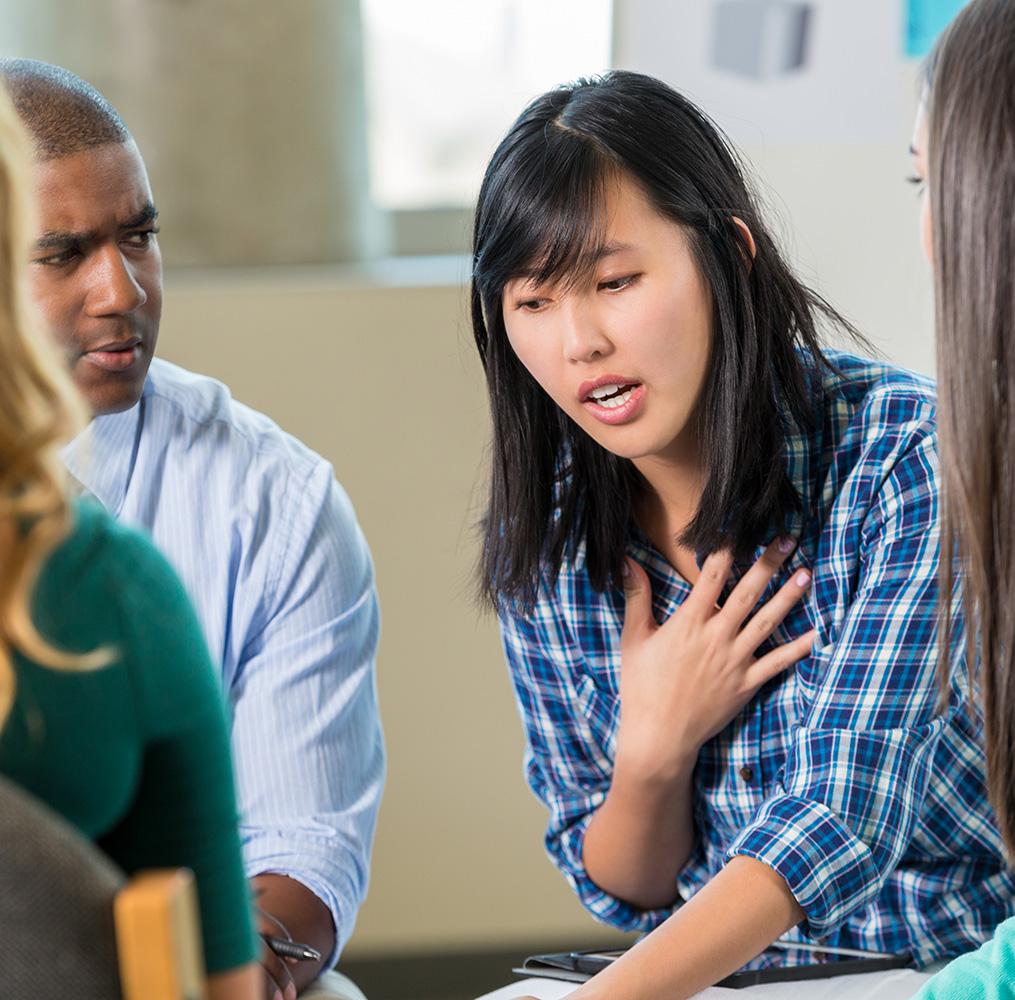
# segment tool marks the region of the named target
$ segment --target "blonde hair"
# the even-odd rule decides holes
[[[32,218],[30,195],[31,145],[6,92],[0,87],[0,604],[0,725],[10,710],[16,685],[13,660],[14,650],[46,666],[60,669],[89,668],[109,660],[103,651],[82,656],[67,654],[56,649],[39,634],[31,616],[31,598],[42,563],[70,530],[71,510],[58,448],[85,424],[85,412],[64,364],[30,302],[26,284],[27,256]]]

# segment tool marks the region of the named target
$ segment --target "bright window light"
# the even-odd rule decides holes
[[[612,0],[390,0],[363,0],[372,197],[383,209],[401,210],[468,206],[474,202],[487,160],[504,132],[529,100],[553,86],[575,78],[603,72],[610,66]]]

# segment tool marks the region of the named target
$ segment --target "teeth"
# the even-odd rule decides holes
[[[593,401],[599,406],[611,409],[623,406],[631,397],[638,385],[607,384],[598,387],[590,392],[587,398]]]
[[[629,389],[619,395],[611,398],[598,401],[599,405],[608,408],[617,408],[625,404],[631,397],[633,393],[634,389]]]

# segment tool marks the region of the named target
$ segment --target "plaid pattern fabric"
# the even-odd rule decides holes
[[[1015,908],[1015,882],[1003,864],[1001,842],[986,798],[981,722],[968,697],[969,678],[963,654],[958,651],[947,712],[936,712],[938,514],[935,400],[932,382],[878,363],[829,351],[836,372],[813,377],[818,430],[789,436],[785,461],[804,508],[790,528],[800,543],[762,600],[804,566],[813,571],[812,591],[772,637],[778,645],[815,627],[817,637],[812,656],[762,688],[738,716],[700,751],[694,782],[696,845],[677,882],[680,899],[692,896],[735,854],[766,862],[784,878],[808,916],[792,936],[834,945],[909,953],[925,964],[980,944]],[[579,551],[529,615],[501,614],[503,641],[527,737],[526,768],[528,784],[549,809],[547,851],[594,917],[625,930],[650,930],[672,911],[641,911],[600,890],[585,874],[581,849],[588,822],[608,792],[616,746],[623,592],[592,589]],[[657,621],[668,618],[690,592],[688,586],[634,526],[626,550],[649,572]],[[962,618],[955,616],[957,651],[963,642]],[[734,567],[734,583],[754,560]]]

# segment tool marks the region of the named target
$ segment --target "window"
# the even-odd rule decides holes
[[[371,195],[376,204],[391,214],[392,248],[394,253],[456,252],[468,246],[468,216],[477,194],[486,162],[505,131],[529,100],[558,83],[603,71],[611,66],[612,0],[426,0],[363,0]]]

